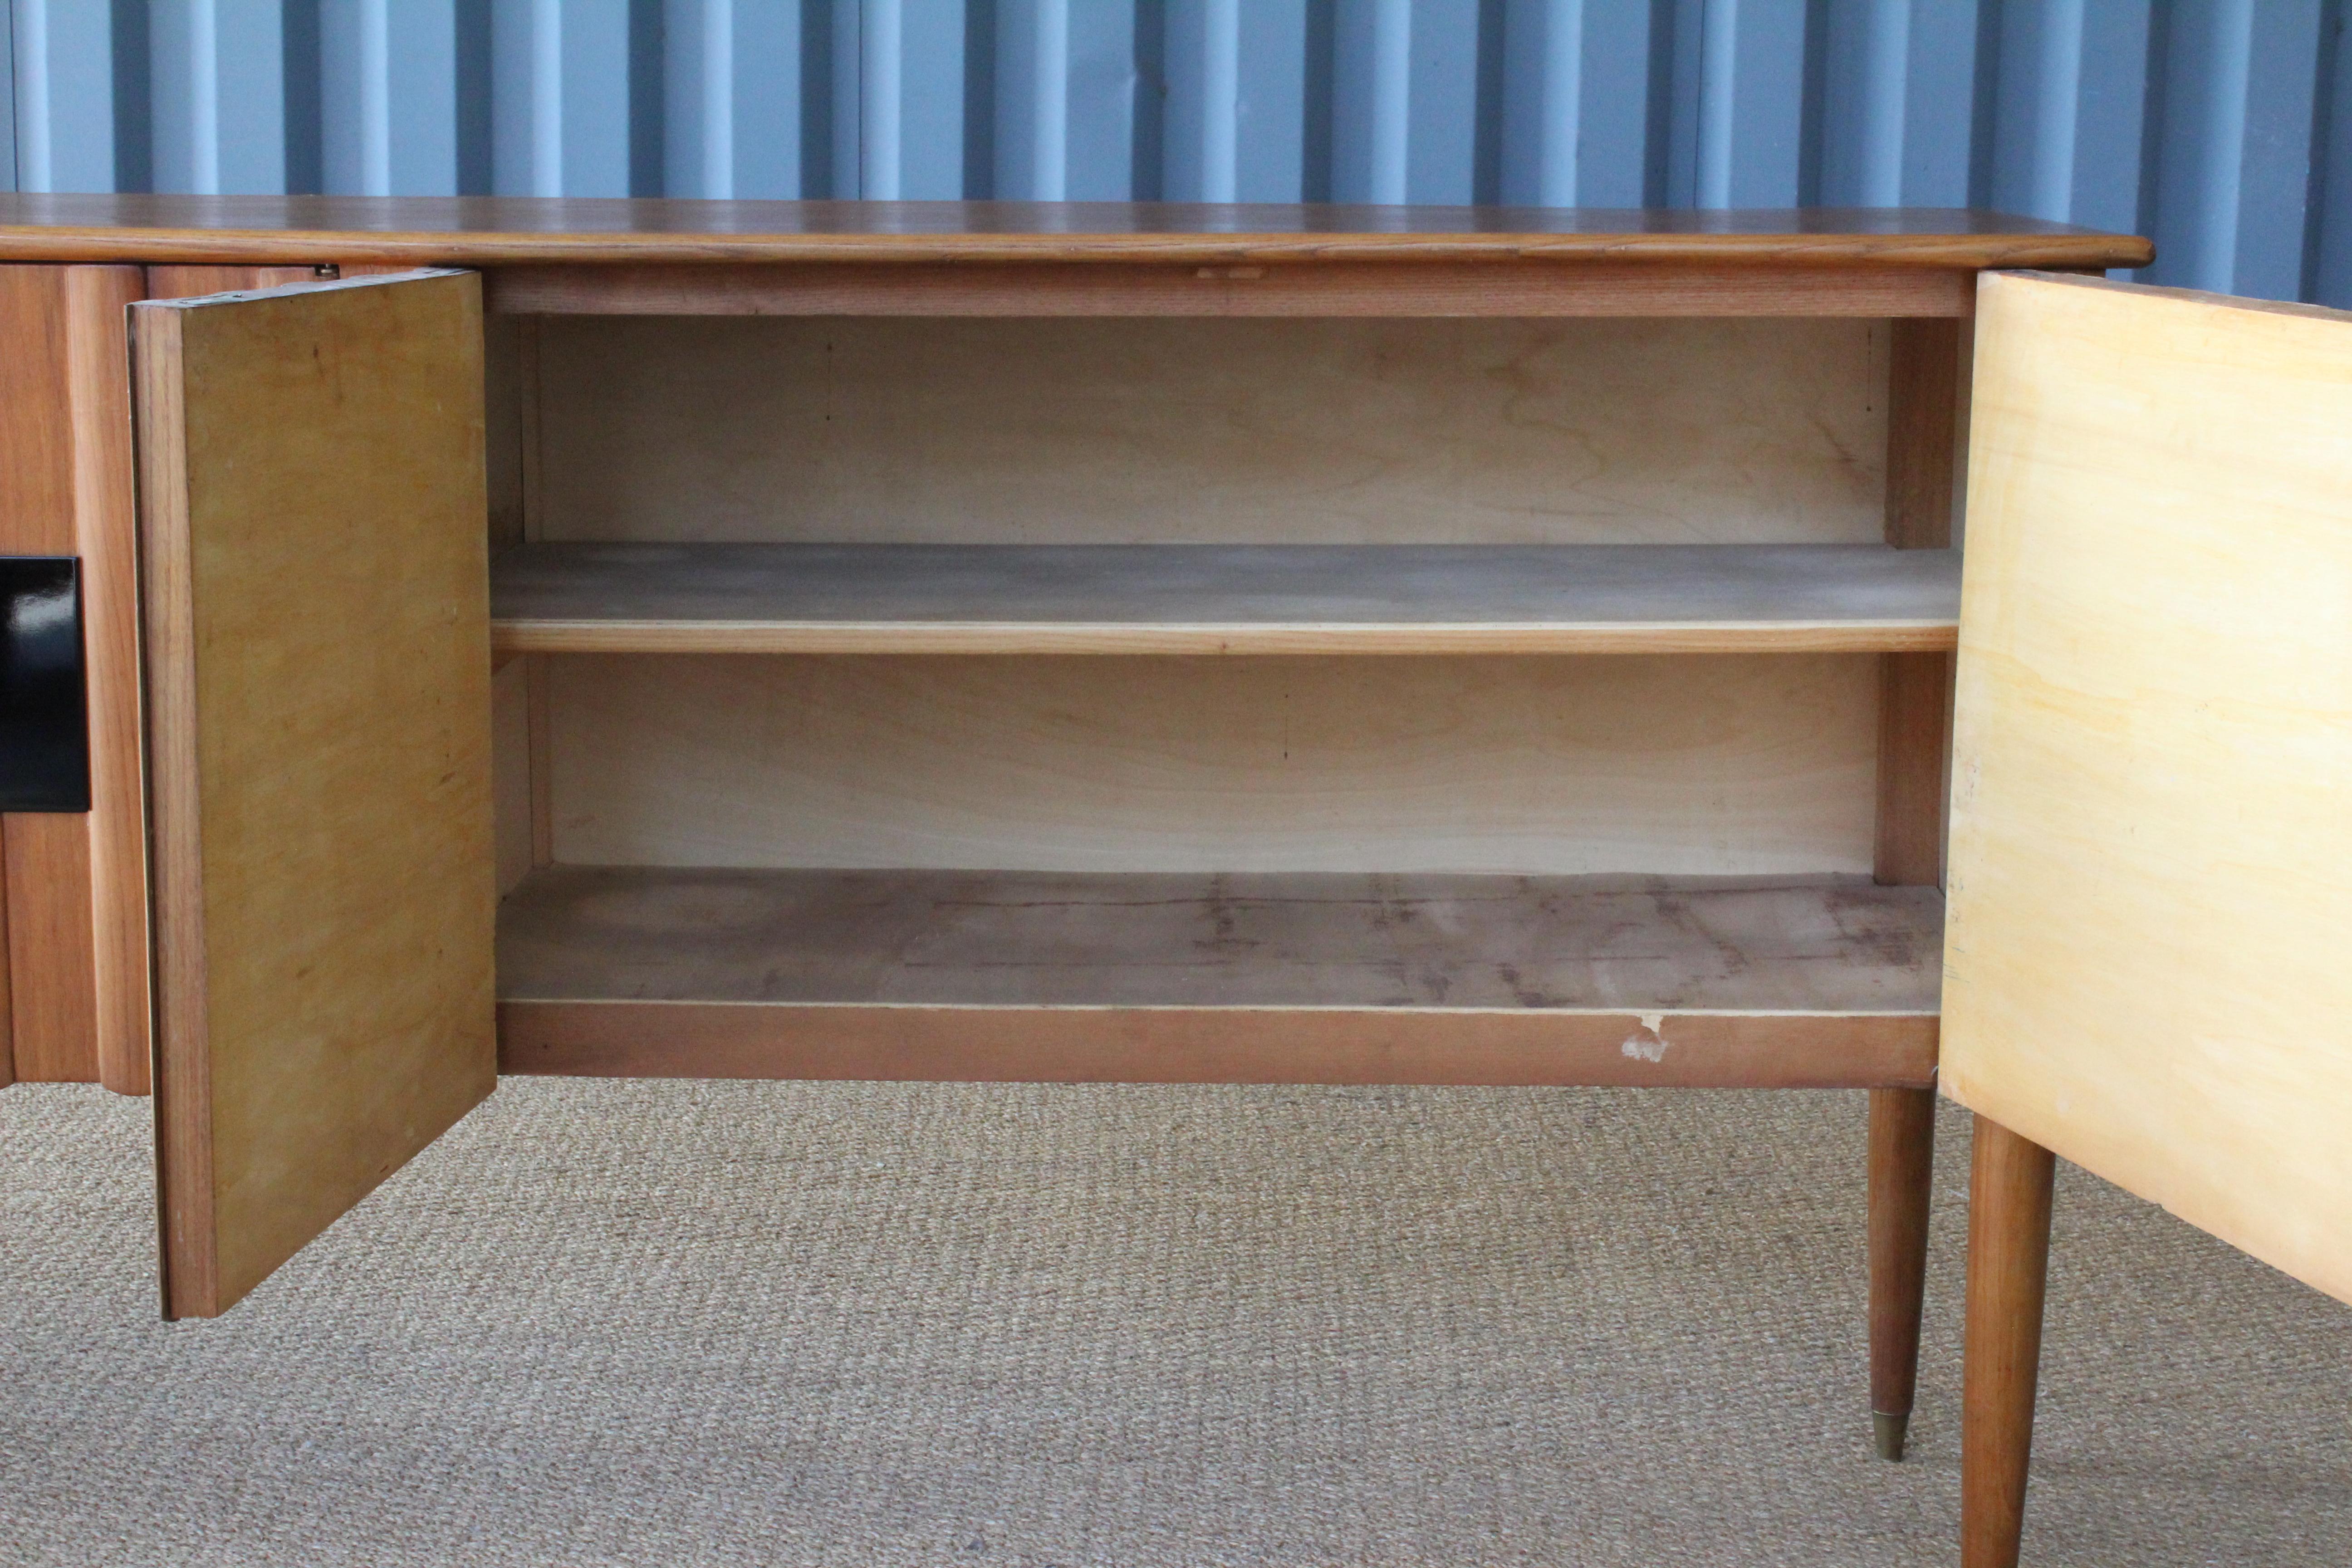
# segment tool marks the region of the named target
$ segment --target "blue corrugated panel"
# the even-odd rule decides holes
[[[0,28],[0,191],[16,191],[16,163],[13,26]]]
[[[0,39],[0,177],[25,190],[818,196],[1528,203],[1594,205],[1979,205],[2155,236],[2155,280],[2352,306],[2352,52],[2340,47],[2347,0],[5,0],[10,26]]]

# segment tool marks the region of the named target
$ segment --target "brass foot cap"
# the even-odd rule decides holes
[[[1873,1418],[1876,1453],[1881,1459],[1898,1463],[1903,1459],[1907,1431],[1908,1414],[1894,1414],[1873,1411]]]

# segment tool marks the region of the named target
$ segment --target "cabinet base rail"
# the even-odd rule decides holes
[[[1934,1083],[1939,1020],[1926,1015],[1324,1007],[1037,1006],[510,999],[499,1005],[499,1068],[504,1073],[572,1076],[910,1081],[1787,1088],[1927,1088]]]

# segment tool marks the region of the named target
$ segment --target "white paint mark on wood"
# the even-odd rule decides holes
[[[1655,1062],[1662,1061],[1666,1054],[1667,1044],[1663,1036],[1664,1014],[1659,1012],[1640,1014],[1638,1029],[1624,1041],[1620,1053],[1629,1058]]]

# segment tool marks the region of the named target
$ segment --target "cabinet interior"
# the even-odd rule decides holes
[[[1958,581],[1952,552],[1887,547],[1890,322],[1872,320],[1075,320],[625,317],[491,317],[488,352],[502,994],[509,1003],[840,1006],[1785,1012],[1933,1016],[1941,921],[1934,889],[1876,887],[1883,656],[1952,647]]]

